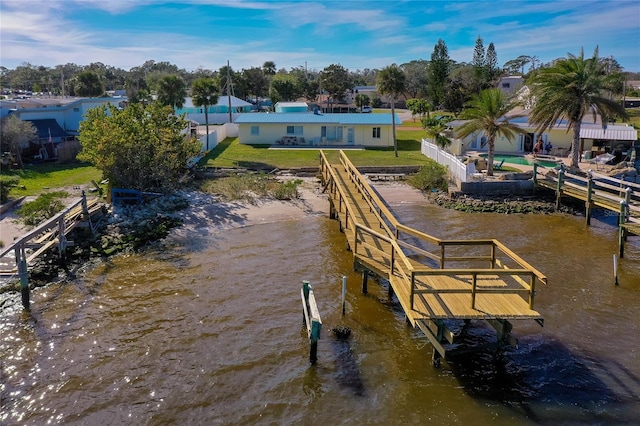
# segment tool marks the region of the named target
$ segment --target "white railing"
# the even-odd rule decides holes
[[[449,171],[454,177],[462,182],[466,182],[470,180],[469,175],[470,177],[471,172],[467,170],[467,165],[464,163],[454,155],[443,150],[430,140],[422,138],[421,149],[422,154],[444,166],[448,167]]]

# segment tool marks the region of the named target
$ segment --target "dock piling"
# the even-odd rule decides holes
[[[312,288],[309,281],[304,281],[301,290],[301,295],[303,307],[303,314],[308,336],[310,340],[310,360],[311,364],[315,364],[317,360],[317,344],[320,337],[321,329],[322,324]]]
[[[343,276],[342,279],[342,314],[345,315],[346,311],[346,285],[347,281],[346,276]]]

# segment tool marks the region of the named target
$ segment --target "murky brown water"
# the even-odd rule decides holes
[[[22,312],[18,297],[0,319],[0,353],[2,357],[1,424],[410,424],[633,424],[640,414],[640,242],[630,238],[620,269],[620,286],[613,285],[612,256],[617,250],[617,236],[603,214],[587,229],[581,217],[472,215],[437,208],[403,204],[392,207],[405,223],[442,238],[498,238],[549,276],[549,287],[539,289],[536,308],[546,316],[544,329],[533,322],[515,323],[514,331],[521,345],[497,361],[489,351],[466,355],[435,370],[430,364],[431,348],[424,336],[406,326],[399,305],[387,299],[386,287],[371,282],[367,296],[360,293],[360,276],[352,273],[352,259],[337,223],[321,216],[210,233],[201,228],[198,234],[169,238],[167,249],[142,256],[120,257],[70,284],[52,286],[32,292],[32,315]],[[324,324],[315,367],[308,363],[308,343],[301,327],[300,283],[307,278],[313,284]],[[349,342],[335,340],[328,330],[337,325],[353,328]],[[495,339],[495,333],[478,324],[470,331],[480,342]],[[341,276],[348,276],[347,315],[341,316]]]

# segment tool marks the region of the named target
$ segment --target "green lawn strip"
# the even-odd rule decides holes
[[[319,149],[284,149],[272,150],[268,149],[269,145],[248,145],[240,144],[237,138],[228,138],[223,141],[198,163],[200,167],[236,168],[283,169],[303,167],[317,167],[319,163]],[[395,158],[393,147],[377,148],[371,148],[364,150],[346,150],[348,157],[358,166],[377,166],[416,165],[423,164],[426,158],[420,153],[420,141],[423,131],[397,131],[399,157]],[[330,161],[337,161],[338,152],[334,150],[324,150]]]
[[[90,184],[91,180],[100,181],[102,178],[102,172],[94,167],[85,163],[61,164],[51,164],[27,165],[24,170],[3,170],[1,174],[20,176],[19,186],[12,189],[10,195],[13,198],[24,196],[28,196],[37,195],[49,189],[69,187],[79,185]]]

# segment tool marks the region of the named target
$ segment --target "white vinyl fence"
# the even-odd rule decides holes
[[[469,182],[471,174],[475,173],[475,170],[468,170],[466,165],[454,155],[445,151],[440,148],[430,140],[422,138],[421,149],[422,154],[444,166],[448,167],[449,171],[454,177],[462,182]]]

